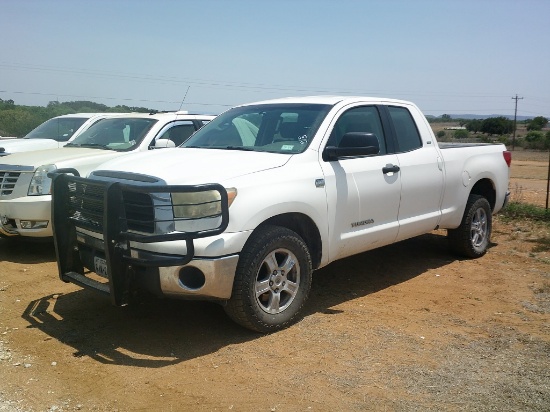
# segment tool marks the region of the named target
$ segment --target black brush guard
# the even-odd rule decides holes
[[[127,304],[131,280],[131,264],[149,267],[155,267],[185,265],[194,258],[194,239],[221,234],[227,227],[229,221],[227,192],[223,186],[215,184],[180,186],[127,184],[120,182],[108,182],[84,178],[61,173],[52,173],[52,226],[59,273],[61,280],[77,284],[85,288],[93,289],[110,297],[113,304],[118,306]],[[221,217],[221,223],[217,228],[193,232],[173,232],[164,234],[138,233],[128,230],[128,220],[125,213],[124,194],[148,194],[198,192],[202,191],[216,191],[220,193],[221,214],[211,217]],[[104,283],[88,277],[80,257],[76,227],[103,234],[103,243],[97,239],[95,248],[99,251],[102,244],[107,267],[107,276],[108,282]],[[139,259],[130,255],[130,241],[146,243],[170,241],[185,240],[187,252],[184,256],[164,255],[150,252],[145,254],[148,259]],[[91,212],[87,210],[86,215],[96,214],[97,220],[83,218],[85,203],[91,201],[86,199],[86,192],[99,193],[99,199],[95,198],[97,208]],[[173,218],[174,221],[186,219]]]

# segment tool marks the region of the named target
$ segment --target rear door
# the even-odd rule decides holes
[[[426,124],[421,118],[415,119],[419,114],[414,110],[401,106],[385,106],[380,109],[388,116],[394,136],[397,156],[400,170],[401,192],[400,204],[398,216],[399,222],[399,231],[396,240],[401,240],[431,231],[439,224],[441,213],[440,209],[444,183],[443,163],[435,143],[431,138],[432,134],[426,128]]]

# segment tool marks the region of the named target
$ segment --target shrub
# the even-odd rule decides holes
[[[530,149],[541,150],[550,148],[550,140],[547,132],[547,137],[542,132],[538,131],[531,131],[526,134],[524,139],[525,143],[525,148]]]
[[[466,130],[455,130],[453,134],[453,137],[457,139],[464,139],[469,137],[469,132]]]

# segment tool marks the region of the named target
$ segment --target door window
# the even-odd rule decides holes
[[[382,126],[377,108],[374,106],[363,106],[350,109],[341,115],[335,124],[328,141],[327,146],[334,146],[338,147],[344,134],[351,132],[364,132],[374,134],[378,140],[380,148],[380,155],[386,154],[387,150]]]
[[[195,125],[191,122],[180,124],[178,124],[168,130],[164,134],[162,138],[166,139],[167,138],[174,142],[175,146],[179,146],[192,135],[195,131]]]
[[[395,130],[398,146],[398,152],[405,152],[414,150],[422,147],[422,142],[414,121],[408,109],[401,107],[388,106],[388,110]]]

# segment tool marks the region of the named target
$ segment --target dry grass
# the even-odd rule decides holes
[[[232,324],[219,307],[201,302],[151,301],[129,311],[111,307],[107,301],[58,279],[53,246],[0,243],[1,278],[0,283],[0,411],[131,411],[144,410],[243,411],[503,411],[550,411],[550,225],[524,218],[506,219],[499,213],[494,219],[492,246],[483,259],[461,260],[449,253],[443,230],[342,260],[317,271],[304,318],[292,327],[271,335],[255,335]],[[516,197],[527,198],[535,192],[523,184],[538,182],[539,165],[534,165],[536,172],[527,172],[528,166],[514,167],[511,174],[529,176],[515,186]],[[537,160],[547,167],[545,153],[517,151],[516,166]]]
[[[541,166],[547,167],[549,160],[549,153],[545,151],[534,151],[524,150],[516,148],[512,153],[512,162],[517,161],[526,162],[524,161],[532,162],[536,162],[541,163]]]

